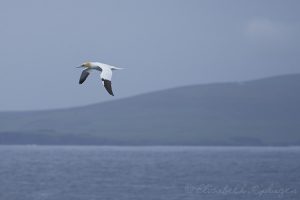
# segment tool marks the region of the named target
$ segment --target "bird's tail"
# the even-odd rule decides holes
[[[111,70],[121,70],[125,68],[121,68],[112,66],[111,67],[110,66]]]

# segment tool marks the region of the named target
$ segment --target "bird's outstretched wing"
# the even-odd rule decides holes
[[[105,88],[110,95],[114,96],[112,89],[111,82],[112,74],[112,70],[110,68],[106,67],[101,67],[102,70],[101,77],[102,82]]]
[[[103,84],[105,88],[110,95],[114,96],[112,89],[111,82],[111,81],[103,79],[102,80]]]
[[[89,74],[88,69],[84,69],[86,70],[83,70],[81,76],[80,77],[79,84],[81,84],[86,80],[90,73]]]

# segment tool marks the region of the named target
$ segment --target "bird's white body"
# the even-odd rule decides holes
[[[85,68],[82,72],[79,83],[81,84],[85,81],[89,74],[93,71],[100,71],[101,73],[100,78],[101,76],[102,83],[108,92],[113,96],[114,96],[113,92],[112,91],[111,84],[112,74],[112,70],[118,70],[123,68],[121,68],[115,67],[110,65],[98,62],[85,62],[79,67]]]

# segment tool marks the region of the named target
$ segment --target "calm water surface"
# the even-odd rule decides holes
[[[195,200],[206,199],[210,200],[229,199],[300,199],[300,147],[180,147],[118,147],[70,146],[66,147],[52,146],[0,146],[0,200],[98,200],[102,199],[131,200],[139,199],[148,200],[162,199],[167,200]]]

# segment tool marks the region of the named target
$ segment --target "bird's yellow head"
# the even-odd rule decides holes
[[[83,67],[90,68],[92,66],[91,62],[87,61],[88,62],[84,62],[81,66]]]

